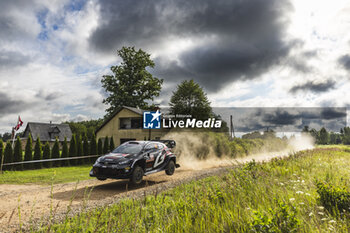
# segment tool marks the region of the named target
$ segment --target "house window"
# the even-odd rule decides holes
[[[122,129],[138,129],[142,128],[142,118],[120,118],[120,124],[119,128]]]

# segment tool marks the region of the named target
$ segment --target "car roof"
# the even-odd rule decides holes
[[[156,141],[141,141],[134,140],[126,142],[127,143],[135,144],[136,143],[143,145],[145,145],[149,143],[157,143],[164,144],[164,143]]]

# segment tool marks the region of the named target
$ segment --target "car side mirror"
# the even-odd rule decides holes
[[[168,144],[169,149],[170,148],[174,148],[176,146],[176,142],[174,141],[169,141]]]

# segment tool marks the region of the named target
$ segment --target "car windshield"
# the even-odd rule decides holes
[[[121,145],[112,151],[112,153],[116,153],[129,154],[134,154],[138,153],[142,150],[142,146],[139,144],[130,143],[126,143]]]

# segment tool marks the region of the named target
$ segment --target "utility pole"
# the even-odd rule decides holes
[[[235,136],[234,133],[233,118],[231,114],[230,116],[230,136],[232,140]]]

